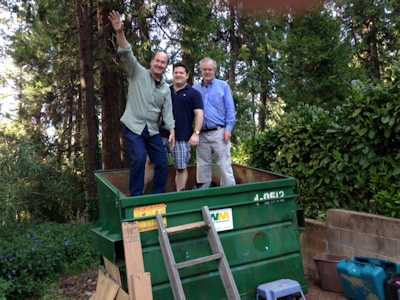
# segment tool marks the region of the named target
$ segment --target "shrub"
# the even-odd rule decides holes
[[[6,300],[6,295],[8,295],[9,294],[11,290],[11,286],[12,286],[10,282],[0,277],[0,300]]]
[[[320,216],[329,208],[345,208],[395,216],[400,215],[400,207],[397,194],[393,192],[399,184],[400,178],[400,97],[398,86],[394,85],[363,86],[354,92],[345,104],[330,112],[325,111],[315,106],[301,105],[294,111],[283,116],[282,120],[274,127],[262,133],[244,146],[250,158],[249,164],[293,176],[299,180],[301,200],[307,216],[315,217]]]
[[[14,137],[0,137],[0,206],[3,208],[0,212],[0,226],[22,221],[39,222],[45,221],[62,223],[76,220],[86,212],[87,206],[83,189],[83,182],[81,177],[73,171],[71,167],[58,162],[54,156],[41,153],[42,149],[40,145],[29,142],[21,141]]]
[[[74,272],[86,269],[91,266],[96,262],[98,255],[93,247],[90,238],[89,225],[44,224],[42,225],[21,225],[0,229],[0,295],[9,299],[23,299],[27,297],[39,296],[44,292],[49,281],[53,280],[62,272]]]
[[[381,214],[392,217],[400,218],[400,190],[398,186],[395,191],[394,189],[389,190],[381,191],[375,194],[372,200],[372,202],[376,208],[376,211]]]

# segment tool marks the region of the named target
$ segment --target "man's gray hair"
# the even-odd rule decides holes
[[[202,65],[202,64],[207,63],[212,63],[214,67],[214,70],[217,70],[217,62],[213,59],[209,57],[204,57],[206,58],[201,59],[199,63],[200,69]]]
[[[165,54],[167,58],[167,64],[169,64],[169,60],[170,60],[169,56],[166,52],[161,50],[158,50],[154,52],[152,57],[151,60],[151,61],[155,59],[155,57],[159,54]]]

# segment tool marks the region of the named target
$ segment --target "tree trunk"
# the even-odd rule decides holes
[[[68,128],[65,132],[67,135],[67,159],[69,160],[71,159],[72,149],[73,129],[73,117],[76,112],[74,108],[74,82],[74,78],[70,78],[70,84],[67,95],[68,105],[68,120],[67,125],[68,123]]]
[[[229,15],[230,23],[229,32],[230,54],[230,58],[228,74],[228,80],[232,88],[236,85],[236,66],[239,54],[240,46],[240,42],[236,33],[237,32],[236,27],[237,18],[235,9],[232,3],[233,2],[230,2],[229,7]]]
[[[76,120],[74,126],[75,126],[74,135],[74,145],[73,145],[75,161],[79,156],[80,151],[81,153],[81,139],[82,119],[83,115],[82,110],[83,112],[82,103],[82,91],[80,87],[78,90],[77,104],[76,111],[76,115],[75,113]]]
[[[121,150],[120,139],[121,131],[119,102],[121,98],[121,84],[120,72],[115,60],[115,49],[112,40],[112,28],[109,23],[108,16],[112,8],[112,1],[105,1],[97,0],[97,22],[99,38],[98,48],[100,51],[100,65],[102,116],[102,154],[103,168],[106,169],[122,168],[121,157]]]
[[[260,104],[259,109],[259,117],[258,119],[259,123],[259,127],[261,131],[265,130],[266,126],[266,107],[268,96],[267,85],[265,81],[262,81],[261,84]]]
[[[252,112],[251,112],[252,114],[252,120],[253,124],[256,124],[256,114],[255,97],[254,92],[251,92],[251,96],[252,110],[251,108]],[[252,131],[252,138],[254,138],[256,134],[256,128],[257,130],[256,126],[252,126],[253,130]]]
[[[367,23],[367,34],[366,41],[368,49],[367,68],[372,79],[376,80],[380,80],[381,76],[380,75],[380,63],[377,42],[378,44],[377,37],[377,30],[376,25],[374,20],[369,20]]]
[[[182,46],[182,63],[186,65],[188,67],[189,71],[189,76],[188,83],[191,85],[193,85],[193,77],[195,69],[195,65],[196,63],[195,59],[191,53],[190,50],[190,48]],[[182,38],[182,40],[184,40],[184,38]],[[183,36],[184,37],[184,33]],[[182,42],[183,45],[183,41]]]
[[[86,190],[89,200],[95,199],[96,195],[96,188],[94,172],[98,167],[97,155],[98,151],[98,121],[96,113],[94,91],[93,64],[93,57],[92,53],[93,49],[92,33],[91,2],[90,0],[76,0],[76,5],[77,21],[79,30],[80,52],[80,89],[81,100],[84,112],[84,131],[82,137],[82,143],[84,150],[84,155],[86,178]]]

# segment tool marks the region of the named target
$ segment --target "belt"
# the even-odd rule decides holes
[[[200,131],[205,132],[214,131],[225,127],[223,126],[217,126],[219,127],[211,128],[204,128]]]

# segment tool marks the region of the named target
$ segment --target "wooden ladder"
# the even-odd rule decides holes
[[[202,209],[203,221],[166,228],[164,225],[162,216],[160,214],[156,216],[158,227],[159,239],[161,250],[175,300],[186,300],[182,284],[178,270],[212,261],[219,260],[218,265],[219,273],[225,289],[228,300],[241,300],[231,271],[217,232],[212,221],[208,207],[204,206]],[[199,229],[206,229],[212,253],[211,255],[190,260],[178,263],[175,260],[169,239],[169,235],[172,235]]]

